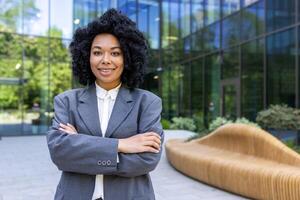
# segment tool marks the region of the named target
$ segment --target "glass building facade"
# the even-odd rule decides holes
[[[296,0],[136,0],[0,0],[0,135],[14,135],[45,134],[53,115],[53,97],[59,93],[73,87],[77,87],[77,83],[72,75],[68,48],[74,29],[85,25],[94,18],[101,15],[109,8],[117,8],[133,20],[148,39],[151,47],[151,55],[143,88],[150,90],[163,98],[163,117],[169,119],[175,116],[193,117],[200,123],[207,123],[219,115],[231,118],[244,117],[255,121],[256,113],[272,104],[287,104],[293,107],[300,107],[299,87],[300,3]]]

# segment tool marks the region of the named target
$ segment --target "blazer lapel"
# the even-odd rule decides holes
[[[119,91],[109,120],[107,129],[105,135],[105,137],[110,137],[114,132],[126,118],[132,109],[134,104],[133,101],[131,93],[130,95],[130,90],[124,87],[121,87]]]
[[[95,84],[91,84],[79,98],[78,112],[82,120],[91,133],[93,135],[98,136],[102,136],[99,119],[98,108],[96,92]]]

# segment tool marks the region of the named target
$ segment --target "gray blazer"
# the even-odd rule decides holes
[[[117,149],[118,143],[118,138],[126,138],[143,132],[153,131],[161,135],[163,141],[163,130],[160,122],[162,106],[160,98],[152,93],[141,89],[136,89],[130,90],[124,87],[120,88],[108,125],[106,134],[106,138],[101,137],[101,131],[98,114],[96,91],[94,84],[86,88],[76,89],[67,91],[58,95],[54,99],[54,108],[55,114],[52,125],[47,134],[47,142],[51,158],[54,163],[62,173],[55,195],[55,200],[91,200],[93,194],[96,174],[104,174],[104,196],[105,200],[154,200],[155,198],[149,172],[155,169],[161,157],[161,153],[140,153],[132,154],[118,153]],[[73,124],[79,134],[70,135],[59,130],[59,123],[68,123]],[[117,163],[117,154],[119,157],[119,163]]]

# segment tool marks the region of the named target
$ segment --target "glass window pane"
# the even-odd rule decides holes
[[[193,61],[192,60],[191,67],[191,108],[193,114],[193,118],[196,122],[198,128],[203,128],[203,117],[204,117],[203,100],[203,59],[198,59]]]
[[[178,2],[174,1],[169,3],[169,13],[170,17],[169,28],[169,32],[168,39],[170,44],[171,44],[178,41],[179,36],[180,26],[179,28],[180,22],[179,23],[180,18],[179,14],[180,4]]]
[[[199,55],[203,52],[203,32],[204,31],[200,30],[192,34],[191,35],[191,53],[192,57]]]
[[[224,17],[231,14],[236,11],[240,9],[240,0],[223,0],[223,6],[222,4],[223,11],[223,15]]]
[[[48,34],[49,26],[49,6],[48,1],[41,0],[37,0],[35,1],[23,1],[25,6],[26,3],[28,7],[25,11],[24,9],[24,14],[25,16],[29,16],[28,18],[24,18],[24,28],[23,32],[26,34],[45,36]]]
[[[191,30],[190,29],[190,14],[191,16],[190,7],[190,0],[182,0],[180,5],[181,5],[180,11],[180,15],[181,33],[181,38],[182,38],[190,34]],[[172,9],[172,13],[174,12]]]
[[[74,0],[73,3],[73,12],[74,10],[73,17],[73,29],[75,30],[79,27],[85,26],[86,25],[93,19],[97,16],[98,9],[97,6],[97,2],[93,0]]]
[[[268,105],[273,104],[280,104],[284,103],[290,106],[295,107],[295,31],[296,30],[292,29],[287,31],[282,32],[272,35],[267,38],[267,93]]]
[[[267,15],[266,19],[267,31],[273,31],[280,28],[290,25],[295,22],[295,0],[266,0],[267,4]]]
[[[264,19],[265,12],[264,5],[264,1],[261,1],[256,4],[250,6],[243,10],[242,15],[242,22],[241,24],[242,30],[241,32],[243,41],[244,40],[248,40],[261,34],[264,32],[264,28],[265,24]]]
[[[263,109],[263,72],[264,60],[263,58],[264,40],[256,40],[246,44],[242,46],[242,73],[241,77],[242,91],[241,98],[242,116],[243,116],[250,120],[255,121],[257,113],[258,112]]]
[[[205,112],[204,117],[206,125],[207,124],[220,115],[220,62],[219,55],[216,54],[205,57],[204,72],[205,70],[205,78],[204,82],[205,86],[205,95],[204,93],[205,101]]]
[[[163,30],[162,37],[162,47],[166,47],[169,43],[169,26],[170,22],[169,18],[170,16],[169,7],[169,3],[165,1],[163,1],[162,4],[162,14],[163,18],[162,25],[162,32]]]
[[[244,5],[245,7],[251,4],[258,2],[260,0],[242,0],[243,7]]]
[[[203,38],[204,50],[209,52],[220,48],[220,22],[216,23],[215,23],[207,27],[205,27],[204,32]]]
[[[180,91],[181,97],[181,103],[180,101],[181,109],[181,113],[179,113],[183,116],[190,116],[191,107],[190,109],[191,104],[190,100],[191,96],[191,68],[189,64],[186,64],[182,66],[181,71],[182,76],[181,77],[181,88],[180,86],[181,93]]]
[[[0,31],[13,32],[23,33],[22,32],[22,8],[25,8],[24,9],[24,18],[31,18],[27,13],[29,12],[26,10],[32,9],[30,8],[34,6],[30,6],[26,2],[23,7],[22,2],[24,1],[16,0],[4,0],[0,1]]]
[[[238,13],[224,19],[222,22],[223,31],[222,34],[222,48],[226,48],[239,42],[240,36],[240,13]]]
[[[180,69],[182,67],[179,65],[173,65],[168,69],[170,69],[169,80],[170,81],[169,88],[169,112],[171,117],[178,116],[179,112],[180,104],[179,105],[180,86],[180,82],[182,78],[183,75]]]
[[[49,118],[48,120],[47,110],[49,99],[48,90],[49,92],[49,80],[48,76],[49,68],[47,56],[46,56],[48,48],[48,38],[36,37],[24,37],[24,44],[25,55],[24,64],[24,77],[27,81],[22,90],[23,94],[24,123],[23,130],[23,134],[33,134],[44,133],[47,131]]]
[[[203,9],[204,0],[192,0],[192,4],[191,7],[192,11],[191,16],[191,24],[192,22],[191,32],[193,33],[203,27],[204,21],[204,7]]]
[[[157,0],[153,0],[151,1],[143,2],[139,2],[138,6],[138,27],[144,34],[148,40],[150,44],[150,47],[154,49],[158,49],[159,47],[159,25],[160,21],[159,14],[159,6]],[[166,25],[163,26],[167,26],[167,23]]]
[[[73,30],[72,30],[74,21],[72,24],[73,18],[73,0],[63,0],[65,1],[57,0],[51,0],[50,3],[50,31],[50,36],[53,37],[72,38],[72,34]]]
[[[238,76],[239,72],[239,50],[236,46],[235,48],[228,49],[224,51],[223,55],[222,68],[222,79],[234,78]],[[222,59],[221,57],[220,60]]]
[[[220,0],[206,0],[205,3],[205,10],[206,14],[205,25],[208,25],[213,23],[220,19]]]
[[[20,135],[22,132],[22,106],[20,106],[22,101],[22,84],[26,81],[22,77],[22,69],[23,71],[22,62],[22,45],[21,47],[22,37],[12,33],[0,33],[0,135]]]
[[[149,26],[149,33],[148,31],[150,38],[149,36],[150,47],[154,49],[158,49],[159,47],[159,40],[160,34],[159,25],[160,21],[159,14],[159,4],[157,0],[153,1],[149,1],[147,2],[151,3],[149,7],[149,22],[148,20]]]

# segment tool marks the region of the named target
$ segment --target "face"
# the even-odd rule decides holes
[[[121,50],[121,47],[118,40],[114,35],[106,33],[98,34],[94,39],[92,43],[90,55],[90,63],[91,69],[96,78],[96,83],[104,89],[109,90],[119,85],[121,81],[121,77],[124,67],[124,61],[123,54]]]

